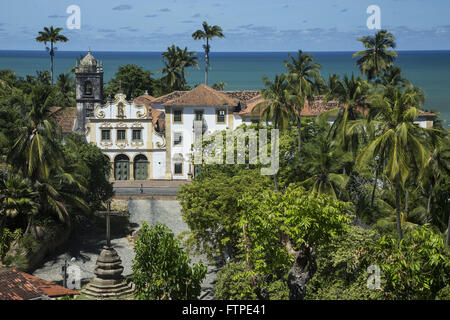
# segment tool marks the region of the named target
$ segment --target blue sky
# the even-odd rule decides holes
[[[2,0],[0,4],[0,50],[41,50],[43,45],[33,41],[42,27],[51,25],[65,27],[63,33],[71,39],[68,43],[58,45],[59,50],[83,51],[90,45],[94,51],[161,51],[174,44],[198,51],[202,50],[200,42],[192,39],[191,34],[201,26],[202,21],[222,26],[225,35],[225,39],[213,39],[212,46],[213,51],[294,51],[298,49],[309,51],[351,51],[361,49],[360,43],[356,41],[357,37],[373,33],[366,26],[368,6],[374,4],[380,6],[382,28],[386,28],[396,36],[399,50],[450,50],[450,1],[446,0],[264,0],[169,0],[165,1],[145,0]],[[66,10],[69,5],[78,5],[81,10],[81,30],[67,30],[66,25],[67,16]]]

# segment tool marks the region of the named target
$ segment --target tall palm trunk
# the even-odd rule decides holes
[[[301,116],[299,113],[297,121],[298,135],[298,148],[299,158],[299,162],[301,162],[301,156],[300,152],[301,150],[301,137],[302,139],[301,132]]]
[[[209,62],[209,41],[207,37],[207,42],[205,50],[205,62],[206,66],[205,67],[205,83],[207,86],[208,82],[208,78]]]
[[[375,179],[372,192],[371,199],[371,205],[372,209],[374,205],[374,200],[375,196],[376,188],[378,180],[378,176],[379,172],[378,166],[376,166],[375,173]]]
[[[53,42],[51,42],[51,48],[50,52],[51,60],[51,84],[53,84],[53,75],[54,59],[54,53]]]
[[[405,214],[407,218],[408,215],[408,208],[409,194],[409,190],[406,190],[405,197]]]
[[[397,175],[396,180],[396,206],[397,224],[397,229],[400,242],[402,239],[402,231],[401,224],[400,205],[400,179],[399,175]]]

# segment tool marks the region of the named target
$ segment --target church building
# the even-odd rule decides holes
[[[252,111],[263,99],[259,91],[218,91],[204,84],[200,85],[189,91],[178,91],[156,98],[146,94],[131,101],[126,101],[126,95],[118,93],[103,104],[103,65],[97,61],[90,51],[76,66],[76,91],[77,113],[74,131],[85,136],[87,141],[99,147],[112,164],[111,180],[135,180],[139,181],[150,180],[190,180],[196,174],[192,162],[192,146],[194,142],[194,121],[202,121],[204,134],[212,133],[218,130],[235,129],[243,124],[257,123],[260,119]],[[302,116],[315,117],[326,111],[336,108],[339,104],[334,101],[325,102],[318,96],[311,104],[307,103],[302,111]],[[416,122],[421,126],[428,127],[432,126],[435,115],[424,111]]]

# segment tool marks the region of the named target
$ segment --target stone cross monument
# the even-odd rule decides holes
[[[124,269],[121,264],[121,260],[116,250],[111,246],[110,239],[110,214],[116,215],[120,212],[111,212],[110,207],[110,199],[107,203],[107,211],[100,213],[104,213],[106,218],[106,246],[104,246],[97,260],[95,272],[96,276],[92,282],[87,285],[83,292],[87,295],[97,297],[115,297],[133,293],[133,283],[127,284],[122,274]]]

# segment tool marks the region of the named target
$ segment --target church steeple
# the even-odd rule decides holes
[[[101,62],[100,65],[91,52],[91,48],[89,47],[87,55],[77,65],[75,69],[76,81],[76,91],[77,113],[77,131],[85,133],[85,127],[90,117],[93,116],[95,106],[103,103],[103,68]]]

